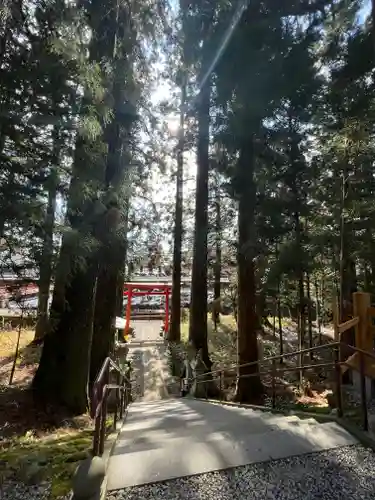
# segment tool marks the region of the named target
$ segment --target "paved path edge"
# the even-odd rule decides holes
[[[354,425],[350,422],[341,417],[335,415],[325,414],[295,410],[279,409],[275,409],[257,405],[235,402],[201,398],[191,398],[194,399],[198,399],[201,401],[214,404],[239,407],[288,416],[294,415],[300,418],[314,418],[319,422],[335,422],[358,440],[364,447],[372,449],[375,453],[375,438],[368,433]]]
[[[107,437],[104,444],[104,450],[103,454],[100,458],[103,460],[105,468],[105,475],[99,489],[91,496],[84,499],[75,495],[73,491],[71,493],[68,500],[105,500],[107,496],[108,475],[107,474],[109,463],[110,458],[112,454],[118,438],[123,429],[126,424],[126,420],[128,412],[128,408],[126,408],[124,417],[123,417],[122,421],[117,423],[116,427]],[[78,465],[77,469],[80,467]]]

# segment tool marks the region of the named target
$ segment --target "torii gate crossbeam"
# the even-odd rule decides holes
[[[131,312],[131,305],[132,297],[137,296],[148,296],[146,295],[165,296],[165,313],[164,330],[166,334],[169,329],[169,299],[171,292],[172,287],[170,284],[162,283],[134,283],[130,282],[124,284],[124,290],[123,295],[127,297],[127,304],[125,318],[125,324],[124,335],[128,334],[130,322]]]

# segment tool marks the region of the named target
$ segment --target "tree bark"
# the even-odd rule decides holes
[[[41,359],[32,386],[37,398],[48,403],[54,403],[64,407],[73,414],[82,414],[88,409],[88,381],[92,332],[97,267],[96,258],[87,259],[85,268],[77,269],[71,279],[65,284],[64,295],[54,293],[51,309],[50,320],[51,330],[45,335]],[[61,252],[69,252],[68,248],[69,243],[65,241]]]
[[[201,351],[201,358],[206,367],[207,371],[210,371],[212,364],[210,359],[208,350],[207,327],[207,245],[208,223],[208,184],[209,162],[209,123],[210,93],[211,89],[210,82],[206,82],[201,91],[198,107],[198,137],[197,160],[198,167],[196,185],[195,227],[192,272],[191,298],[190,315],[189,338],[196,351]]]
[[[279,352],[280,356],[282,356],[284,352],[283,345],[283,333],[282,326],[281,307],[280,299],[278,296],[277,301],[277,308],[278,322],[279,342]],[[280,364],[283,364],[283,358],[280,358]]]
[[[184,107],[186,99],[186,84],[184,80],[181,87],[181,104],[180,113],[179,136],[177,158],[176,189],[174,231],[173,265],[172,280],[171,315],[171,321],[169,335],[169,340],[173,342],[180,342],[181,338],[181,269],[182,247],[183,223],[183,169],[184,137],[184,115],[185,111]]]
[[[295,232],[296,243],[298,255],[298,295],[298,350],[301,351],[304,347],[306,325],[305,316],[305,306],[304,283],[304,271],[302,261],[303,256],[302,245],[302,230],[299,211],[297,209],[294,214]],[[299,366],[303,366],[304,357],[301,353],[298,356],[298,362]],[[301,369],[299,373],[299,381],[301,388],[303,381],[303,373]],[[296,190],[295,193],[296,199],[298,202],[298,196]]]
[[[52,276],[53,258],[53,241],[56,207],[56,201],[58,182],[58,176],[57,167],[60,155],[60,149],[59,126],[55,126],[53,130],[53,163],[54,167],[51,170],[48,180],[48,200],[44,224],[43,245],[40,267],[38,305],[36,329],[35,330],[34,342],[39,343],[44,337],[48,329],[48,302],[50,295],[50,289]]]
[[[255,199],[256,195],[254,179],[254,162],[253,139],[248,137],[242,145],[237,166],[237,178],[239,193],[238,224],[238,357],[239,371],[235,399],[242,402],[257,402],[263,393],[263,388],[259,373],[259,368],[257,364],[258,358],[257,327],[258,323],[256,309],[255,280],[254,266],[255,222]],[[240,366],[249,363],[255,363],[249,366]]]
[[[34,342],[40,342],[46,334],[48,327],[48,302],[50,294],[50,289],[52,274],[53,248],[53,237],[56,203],[56,187],[55,184],[50,187],[44,227],[44,237],[40,268],[38,300],[37,321],[35,331]]]
[[[125,264],[126,251],[125,242],[114,242],[111,246],[104,249],[100,260],[101,263],[98,276],[95,305],[94,324],[93,336],[91,350],[90,377],[90,387],[93,384],[106,358],[113,352],[115,337],[115,319],[117,314],[119,286],[119,279],[122,275],[121,271]]]
[[[307,297],[308,305],[307,303],[308,321],[308,328],[309,344],[309,348],[313,348],[313,335],[312,320],[311,299],[310,281],[310,277],[309,272],[306,272],[306,283]],[[310,352],[310,358],[312,361],[314,357],[313,352]]]
[[[123,208],[120,208],[119,198],[120,188],[129,181],[129,159],[123,150],[123,144],[130,133],[135,116],[134,111],[130,106],[124,110],[125,90],[126,54],[119,52],[116,58],[114,83],[112,89],[113,101],[113,120],[106,129],[105,134],[108,150],[105,174],[105,182],[108,195],[106,220],[99,238],[102,243],[102,248],[99,271],[95,308],[93,340],[91,351],[90,383],[93,383],[105,360],[114,349],[115,333],[115,319],[119,304],[120,280],[124,274],[126,258],[126,237],[128,221],[128,201],[125,201]],[[121,226],[121,219],[123,220],[122,229],[119,234]],[[115,46],[114,52],[119,51]]]
[[[321,314],[321,309],[319,293],[319,288],[318,281],[319,280],[315,279],[315,286],[316,306],[316,314],[318,330],[319,338],[319,345],[322,345],[322,336],[321,325],[322,321]]]
[[[118,226],[116,220],[112,221],[111,216],[117,217],[118,209],[116,197],[111,199],[111,188],[117,185],[120,173],[117,169],[119,152],[120,126],[126,118],[123,108],[118,112],[118,84],[122,85],[124,80],[122,72],[115,72],[113,94],[115,104],[115,112],[111,133],[105,136],[108,146],[107,162],[101,172],[103,176],[103,185],[108,195],[103,204],[97,203],[97,185],[93,187],[92,194],[83,200],[80,192],[88,189],[87,182],[95,176],[86,174],[87,166],[93,162],[90,153],[93,146],[82,136],[77,137],[74,163],[68,201],[68,220],[79,242],[72,246],[70,235],[66,235],[63,241],[60,254],[59,271],[56,281],[51,309],[51,328],[45,338],[41,360],[33,382],[35,394],[49,403],[56,401],[74,414],[84,413],[88,406],[88,386],[91,354],[96,286],[99,269],[98,248],[104,240],[105,228]],[[115,0],[112,5],[104,4],[94,0],[89,6],[93,33],[90,49],[90,59],[96,63],[104,58],[125,62],[124,53],[117,57],[116,52],[116,38],[124,39],[124,33],[119,31],[127,24],[119,16],[119,3]],[[84,109],[92,104],[88,98],[84,97]],[[93,240],[93,245],[87,248],[87,238]],[[99,214],[97,208],[101,205],[104,213]],[[125,6],[121,16],[127,17]]]
[[[279,352],[280,356],[282,356],[284,352],[283,340],[282,319],[281,309],[280,288],[281,290],[280,283],[280,276],[278,276],[277,281],[277,310],[278,322],[279,344]],[[279,255],[278,250],[278,245],[276,241],[276,245],[275,254],[277,260]],[[283,358],[280,358],[280,364],[283,364]]]
[[[357,284],[355,264],[351,255],[351,245],[352,235],[345,218],[346,213],[348,193],[349,159],[349,154],[348,145],[346,145],[345,154],[345,158],[343,163],[341,189],[340,192],[340,246],[339,279],[339,318],[341,323],[349,319],[352,313],[352,295],[357,289]],[[355,345],[355,329],[351,328],[341,334],[340,339],[342,343],[340,347],[340,356],[341,360],[345,360],[352,354],[346,345]],[[343,376],[343,382],[347,384],[350,380],[350,369]]]
[[[49,328],[44,340],[42,354],[38,369],[33,380],[32,387],[37,398],[49,404],[60,405],[73,414],[81,414],[88,409],[88,382],[92,336],[95,292],[98,267],[96,248],[82,244],[86,237],[93,238],[98,220],[94,199],[83,201],[79,195],[82,181],[80,177],[81,169],[91,161],[88,151],[88,145],[80,135],[76,140],[75,160],[69,189],[67,219],[71,227],[75,229],[75,234],[65,233],[61,246],[50,313]]]
[[[215,173],[215,254],[216,254],[214,270],[214,304],[217,304],[217,306],[214,305],[212,312],[214,327],[217,331],[217,326],[220,322],[220,309],[221,287],[221,241],[222,237],[221,216],[221,205],[220,186],[220,182],[218,173]]]

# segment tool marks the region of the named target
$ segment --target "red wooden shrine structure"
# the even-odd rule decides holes
[[[123,295],[127,297],[127,302],[125,318],[125,327],[124,334],[126,335],[129,329],[131,313],[131,305],[132,297],[152,295],[155,296],[165,296],[165,310],[164,331],[168,333],[169,327],[169,297],[171,293],[171,284],[138,283],[125,283]]]

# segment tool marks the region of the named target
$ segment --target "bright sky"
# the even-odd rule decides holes
[[[150,183],[152,187],[152,197],[153,201],[156,205],[165,203],[168,200],[174,200],[176,191],[175,184],[175,178],[171,179],[171,172],[175,172],[177,167],[177,158],[174,154],[170,159],[168,163],[168,171],[166,175],[162,175],[158,170],[154,170]],[[184,152],[184,184],[183,191],[185,200],[192,195],[195,190],[196,164],[196,157],[195,150]],[[152,96],[153,105],[157,106],[160,102],[169,100],[172,93],[177,90],[172,88],[169,82],[159,76],[158,80],[155,85],[155,89]],[[167,123],[170,134],[170,145],[176,145],[179,125],[179,114],[172,114],[169,116],[165,116],[164,119]],[[164,251],[169,252],[169,243],[166,241],[161,243]],[[173,235],[173,225],[170,229],[170,242]],[[160,76],[163,72],[159,71]]]
[[[370,14],[371,10],[371,0],[366,0],[364,7],[360,10],[359,15],[359,22],[363,22],[368,15]]]

